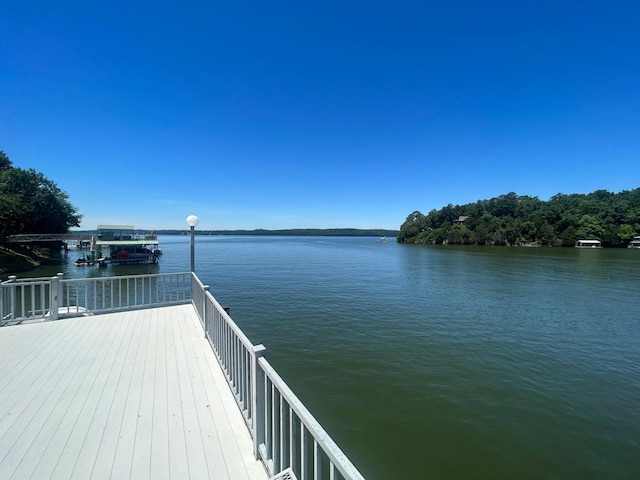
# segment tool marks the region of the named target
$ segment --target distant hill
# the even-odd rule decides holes
[[[397,237],[399,230],[372,229],[336,228],[334,229],[289,229],[269,230],[265,229],[243,230],[205,230],[195,229],[195,235],[252,235],[275,236],[382,236]],[[178,230],[170,229],[153,230],[153,233],[160,235],[181,235],[187,233],[187,229]],[[96,230],[88,230],[78,231],[74,230],[74,232],[81,233],[96,233]],[[140,229],[136,229],[139,233],[151,232],[150,230]]]
[[[512,192],[495,198],[462,205],[448,205],[438,210],[432,210],[426,216],[417,210],[411,213],[402,225],[397,238],[400,243],[429,243],[436,244],[558,246],[573,246],[578,239],[598,239],[605,246],[624,248],[635,235],[640,235],[640,188],[632,190],[616,193],[600,190],[587,194],[557,194],[548,201],[542,201],[536,197],[522,196]]]
[[[226,230],[211,232],[212,234],[229,235],[271,235],[310,236],[396,236],[399,230],[367,229],[335,228],[337,229],[292,229],[270,230],[261,229],[251,230]],[[206,235],[206,231],[200,233]]]

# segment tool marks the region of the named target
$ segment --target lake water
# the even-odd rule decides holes
[[[403,245],[367,237],[297,237],[197,236],[196,241],[196,272],[223,305],[230,305],[232,316],[253,342],[266,345],[270,361],[367,479],[425,478],[560,479],[640,478],[640,250],[604,249],[545,249]],[[30,273],[34,276],[64,270],[67,276],[108,275],[141,272],[173,272],[189,270],[189,236],[168,236],[159,238],[164,253],[159,266],[110,267],[103,269],[71,265],[78,255],[71,251],[68,263]]]

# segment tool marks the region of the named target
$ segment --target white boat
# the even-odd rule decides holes
[[[91,251],[89,255],[84,254],[83,257],[79,258],[75,261],[75,265],[80,266],[93,266],[95,263],[95,259],[92,252]]]
[[[640,236],[635,236],[631,241],[628,246],[628,248],[635,248],[640,249]]]
[[[96,249],[99,249],[99,255],[104,262],[117,265],[126,264],[154,264],[158,262],[161,250],[159,249],[158,240],[156,235],[140,235],[136,234],[133,226],[129,225],[99,225],[97,239],[95,243]]]
[[[66,306],[58,308],[58,319],[65,318],[85,316],[91,316],[94,314],[84,307],[78,306],[72,305],[74,306]],[[49,320],[52,318],[51,311],[47,311],[43,319],[44,320]]]

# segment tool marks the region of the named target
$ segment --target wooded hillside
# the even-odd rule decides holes
[[[640,188],[632,190],[616,193],[600,190],[587,194],[557,194],[547,201],[528,196],[520,196],[513,192],[494,198],[464,205],[448,205],[439,210],[432,210],[426,216],[418,211],[411,213],[401,227],[397,238],[400,243],[507,245],[573,246],[578,239],[596,239],[602,241],[604,247],[625,247],[635,235],[640,235]]]

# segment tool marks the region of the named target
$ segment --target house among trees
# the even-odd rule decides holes
[[[431,210],[426,216],[417,210],[411,213],[402,225],[396,240],[401,243],[453,244],[462,245],[478,245],[575,246],[576,242],[583,239],[597,240],[602,247],[627,247],[640,230],[640,188],[613,193],[603,190],[598,190],[589,194],[557,194],[545,202],[536,197],[520,196],[513,192],[493,198],[463,205],[447,205],[438,210]],[[587,248],[594,248],[590,242]]]

